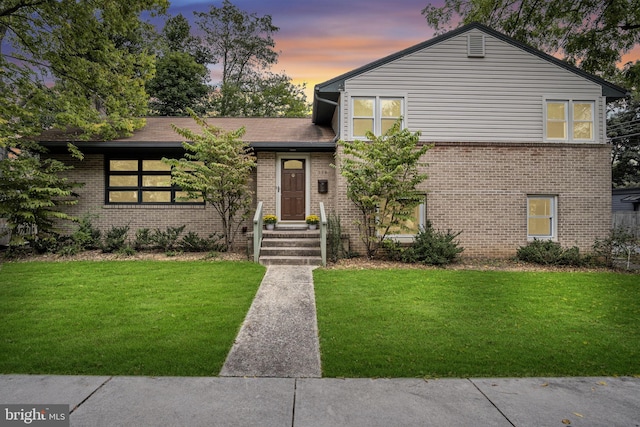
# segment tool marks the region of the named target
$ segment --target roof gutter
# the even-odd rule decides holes
[[[90,142],[74,142],[80,150],[90,150],[94,151],[120,149],[139,149],[162,150],[184,150],[182,142],[137,141],[92,141]],[[335,145],[336,137],[330,141],[322,142],[308,142],[303,141],[291,142],[262,142],[258,141],[248,143],[254,150],[259,151],[331,151],[335,150]],[[66,149],[68,142],[64,141],[43,141],[39,143],[44,147],[55,150]]]

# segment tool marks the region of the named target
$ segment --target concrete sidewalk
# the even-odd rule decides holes
[[[0,380],[0,404],[69,404],[71,409],[70,426],[317,426],[466,426],[640,426],[640,379],[627,377],[458,379],[423,380],[419,379],[331,379],[186,377],[104,377],[1,375]],[[4,419],[0,413],[0,425]]]
[[[282,378],[321,377],[321,371],[312,266],[269,266],[238,335],[221,371],[219,376],[244,377],[273,377]]]

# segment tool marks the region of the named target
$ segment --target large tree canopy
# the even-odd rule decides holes
[[[31,138],[52,127],[79,128],[78,135],[86,137],[97,133],[106,139],[131,132],[142,125],[148,98],[144,88],[154,69],[153,53],[146,51],[145,28],[139,17],[142,10],[161,11],[168,5],[168,0],[86,0],[1,0],[0,5],[0,183],[0,217],[7,221],[14,243],[36,232],[41,235],[52,230],[56,220],[74,219],[60,210],[62,206],[76,203],[72,190],[76,185],[59,175],[70,168],[53,159],[42,159],[33,152],[41,148]],[[80,153],[75,149],[74,154],[80,158]]]
[[[204,114],[209,106],[208,98],[211,88],[208,84],[209,79],[209,71],[205,65],[211,58],[209,51],[199,38],[191,35],[191,28],[185,17],[180,14],[167,20],[161,34],[160,43],[161,47],[156,64],[156,74],[147,84],[147,90],[151,98],[149,105],[152,114],[164,116],[179,116],[186,115],[189,108],[199,114]]]
[[[640,0],[634,0],[485,0],[445,0],[444,5],[440,7],[429,4],[422,12],[430,26],[438,32],[442,32],[456,25],[477,22],[483,23],[516,39],[542,50],[551,55],[557,55],[588,72],[607,77],[613,76],[616,72],[616,65],[621,59],[621,55],[629,51],[640,42]]]
[[[153,55],[147,51],[143,41],[144,25],[140,19],[141,11],[162,11],[168,6],[168,0],[93,0],[87,1],[65,0],[52,1],[38,0],[8,0],[0,2],[0,66],[2,70],[0,77],[0,145],[20,145],[25,138],[53,125],[79,127],[90,133],[100,133],[107,137],[130,132],[143,124],[137,118],[146,113],[147,97],[144,87],[145,81],[152,76],[154,68]]]
[[[275,74],[268,71],[277,62],[278,58],[273,35],[280,29],[273,24],[271,15],[260,16],[242,11],[228,0],[224,0],[220,7],[211,6],[208,12],[196,13],[198,26],[205,32],[205,39],[212,56],[212,63],[217,64],[221,71],[221,79],[216,95],[213,100],[214,114],[222,116],[304,116],[308,114],[308,107],[303,87],[292,84],[290,78],[284,74]]]

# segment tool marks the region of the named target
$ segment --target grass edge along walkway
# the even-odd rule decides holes
[[[250,262],[185,261],[180,262],[128,261],[74,261],[70,262],[54,262],[5,263],[0,265],[0,373],[100,375],[201,376],[217,375],[256,293],[265,271],[264,267]]]
[[[323,376],[336,377],[492,377],[640,375],[640,281],[638,275],[606,273],[519,272],[423,270],[315,270],[314,275]]]

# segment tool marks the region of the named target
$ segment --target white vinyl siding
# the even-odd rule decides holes
[[[405,126],[412,130],[421,132],[423,141],[440,142],[544,142],[545,136],[544,97],[568,96],[572,99],[594,100],[594,141],[604,143],[604,121],[606,104],[599,85],[508,43],[485,34],[485,57],[468,57],[468,35],[485,33],[475,29],[383,65],[346,81],[342,106],[342,134],[351,136],[349,97],[365,94],[371,96],[385,92],[406,93],[404,109]]]

